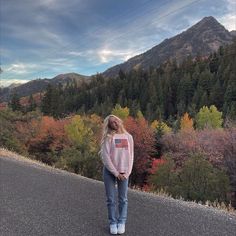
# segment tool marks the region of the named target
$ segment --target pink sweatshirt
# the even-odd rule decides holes
[[[107,137],[104,142],[102,146],[102,159],[103,163],[108,170],[115,176],[117,177],[120,173],[124,173],[125,177],[128,178],[131,173],[133,165],[134,153],[134,147],[133,140],[132,136],[128,133],[124,133],[120,134],[114,134],[113,137]]]

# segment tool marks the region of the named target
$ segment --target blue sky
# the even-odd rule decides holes
[[[147,50],[163,41],[164,39],[172,37],[188,28],[206,16],[213,16],[230,31],[236,29],[236,0],[230,0],[108,0],[14,0],[0,0],[0,55],[2,72],[0,76],[0,86],[5,86],[15,82],[25,82],[38,78],[52,78],[59,74],[73,72],[85,75],[90,75],[105,71],[107,68],[125,61],[130,58]]]

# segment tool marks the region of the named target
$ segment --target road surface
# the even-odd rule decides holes
[[[104,188],[103,183],[63,171],[12,158],[0,157],[0,235],[5,236],[97,236],[104,236],[109,235],[107,217]],[[188,203],[132,190],[130,190],[128,195],[129,201],[128,218],[125,235],[134,236],[203,236],[207,235],[212,236],[232,236],[236,235],[236,216],[231,215],[215,209],[209,208],[192,203]]]

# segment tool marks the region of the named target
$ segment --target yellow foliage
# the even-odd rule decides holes
[[[160,122],[156,120],[154,120],[151,124],[151,128],[155,130],[156,130],[159,125],[162,130],[164,134],[170,132],[171,132],[171,128],[164,122]]]
[[[96,147],[94,136],[94,134],[91,128],[86,125],[83,119],[80,115],[75,115],[72,119],[70,124],[66,125],[65,128],[67,134],[69,138],[74,144],[77,147],[81,150],[85,151],[95,151]]]
[[[116,104],[115,109],[114,107],[111,113],[116,116],[123,120],[127,118],[129,115],[129,108],[127,107],[122,108],[119,104]]]

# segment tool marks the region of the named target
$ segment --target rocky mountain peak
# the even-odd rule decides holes
[[[207,56],[211,53],[218,50],[219,47],[233,42],[233,35],[227,30],[212,16],[207,16],[209,17],[205,17],[197,23],[185,31],[169,39],[165,39],[162,43],[143,53],[130,59],[126,62],[115,66],[105,71],[103,74],[106,77],[110,77],[115,76],[119,73],[120,69],[126,72],[136,68],[148,69],[150,66],[157,67],[161,64],[168,60],[175,59],[177,63],[181,63],[186,57],[190,55],[194,57],[195,55]]]

